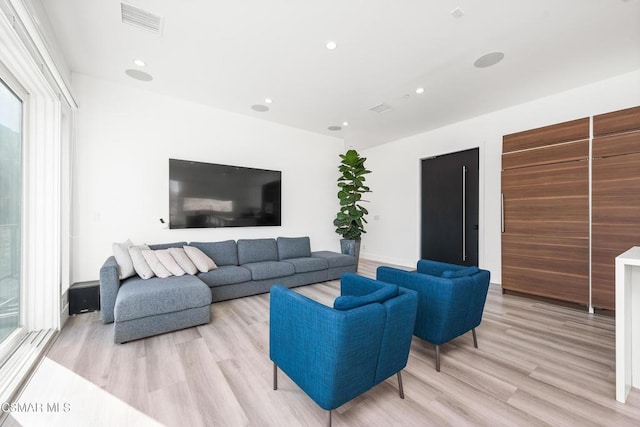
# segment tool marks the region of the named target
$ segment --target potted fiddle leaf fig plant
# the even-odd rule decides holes
[[[363,194],[372,191],[365,184],[367,174],[372,172],[365,167],[366,158],[361,157],[356,150],[351,149],[340,155],[341,161],[339,168],[340,176],[337,181],[339,190],[337,194],[340,204],[340,208],[333,222],[337,233],[342,236],[341,247],[342,252],[356,257],[356,266],[359,259],[361,236],[365,231],[364,226],[367,222],[365,216],[369,213],[362,203],[367,201],[362,199]]]

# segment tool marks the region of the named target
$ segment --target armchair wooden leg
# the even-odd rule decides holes
[[[397,375],[399,390],[399,395],[401,399],[404,399],[404,395],[402,378],[401,371],[399,371],[398,370]]]
[[[472,331],[473,339],[474,343],[474,347],[477,348],[478,348],[477,339],[475,328],[473,328]]]
[[[436,371],[439,372],[440,372],[440,350],[439,345],[437,345],[435,346],[436,356]]]
[[[277,366],[275,362],[273,364],[273,390],[277,390]]]
[[[332,412],[330,409],[328,412],[328,416],[327,427],[331,427],[332,425]]]

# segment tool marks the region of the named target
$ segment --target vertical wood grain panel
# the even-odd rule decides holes
[[[589,280],[589,243],[591,243],[591,265],[592,305],[599,308],[615,309],[614,261],[616,256],[633,246],[640,245],[640,106],[593,117],[592,183],[588,181],[588,163],[580,161],[585,158],[580,139],[587,139],[584,143],[588,154],[589,119],[581,119],[509,135],[503,137],[503,161],[502,184],[504,203],[504,232],[502,236],[503,276],[503,288],[531,294],[588,304]],[[592,189],[592,208],[591,242],[589,242],[589,205],[588,194],[589,184]]]
[[[503,153],[508,153],[516,151],[538,148],[568,142],[589,139],[589,117],[575,120],[507,135],[503,137]]]
[[[593,123],[593,133],[594,137],[599,137],[604,135],[622,133],[640,129],[640,106],[630,108],[600,115],[594,116]]]
[[[575,142],[561,144],[529,150],[502,154],[502,168],[503,170],[548,164],[588,159],[588,139]]]
[[[552,238],[547,236],[539,237],[535,235],[521,235],[510,233],[505,233],[502,240],[503,244],[503,288],[509,290],[588,305],[588,257],[589,247],[587,238]]]
[[[503,154],[502,190],[504,203],[504,232],[502,236],[502,283],[503,289],[588,305],[589,296],[589,239],[588,157],[589,145],[587,140],[568,144],[563,143],[511,154]],[[541,141],[550,141],[549,128],[557,135],[575,135],[576,122],[584,135],[584,121],[569,122],[569,130],[558,126],[542,128]],[[523,132],[528,145],[539,145],[533,136],[535,131]]]
[[[603,137],[593,139],[593,150],[592,154],[594,158],[605,157],[636,153],[640,152],[640,131],[632,131],[627,133],[610,135]]]
[[[640,245],[640,106],[593,117],[594,135],[604,135],[593,140],[592,215],[592,302],[594,306],[609,309],[615,309],[615,257],[633,246]]]

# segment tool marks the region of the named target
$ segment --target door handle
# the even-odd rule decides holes
[[[467,167],[463,165],[462,168],[462,261],[466,261],[467,256],[466,251],[466,177]]]
[[[504,209],[504,193],[501,193],[501,232],[503,233],[505,232],[505,228]]]

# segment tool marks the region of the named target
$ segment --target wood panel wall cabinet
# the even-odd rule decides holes
[[[589,118],[578,120],[504,136],[503,140],[502,173],[503,208],[502,259],[502,289],[589,305]]]
[[[636,107],[593,117],[592,204],[592,276],[591,280],[592,294],[592,305],[600,308],[615,309],[615,257],[632,247],[640,245],[640,107]]]

